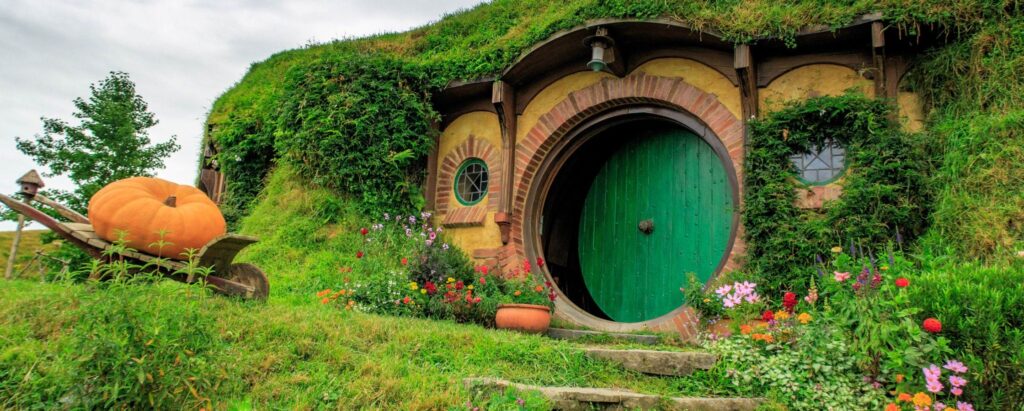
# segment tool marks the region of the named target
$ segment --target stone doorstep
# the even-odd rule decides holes
[[[492,389],[503,390],[510,387],[523,391],[537,391],[554,403],[555,409],[569,411],[600,409],[604,410],[653,409],[676,411],[743,411],[756,409],[763,400],[754,398],[676,397],[666,397],[637,393],[630,390],[574,387],[547,387],[513,383],[506,380],[491,378],[465,378],[463,382],[468,389]]]
[[[712,368],[718,359],[715,355],[702,352],[684,352],[641,350],[621,350],[597,348],[586,348],[585,352],[589,357],[614,362],[627,369],[647,374],[667,376],[683,376],[691,374],[696,370],[707,370]]]
[[[659,343],[661,339],[658,335],[654,335],[619,333],[604,332],[585,330],[579,330],[556,328],[549,328],[547,334],[550,338],[566,340],[576,340],[593,337],[600,337],[605,336],[617,340],[625,340],[636,343],[650,345],[654,345]]]

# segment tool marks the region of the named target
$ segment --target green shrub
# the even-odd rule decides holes
[[[929,196],[925,189],[926,162],[910,136],[902,132],[891,116],[893,107],[890,103],[849,93],[841,96],[818,97],[788,104],[785,108],[750,123],[750,140],[745,160],[744,181],[745,185],[743,218],[748,248],[748,270],[761,276],[758,282],[766,290],[782,290],[791,288],[802,292],[809,268],[823,250],[854,240],[867,244],[881,244],[897,234],[909,239],[924,231],[929,205]],[[822,210],[802,209],[795,204],[797,189],[803,185],[796,180],[796,171],[790,160],[791,155],[803,153],[815,146],[822,146],[828,137],[845,148],[848,168],[843,177],[843,193],[839,199],[826,203]]]
[[[919,273],[909,277],[912,285],[907,289],[914,305],[922,309],[921,317],[933,317],[940,320],[943,328],[941,334],[947,339],[956,356],[968,366],[970,384],[966,394],[981,409],[1010,409],[1024,403],[1024,263],[1018,262],[1013,265],[987,267],[975,263],[961,264],[938,264],[927,267]]]

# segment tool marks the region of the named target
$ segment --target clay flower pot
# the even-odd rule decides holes
[[[515,330],[528,333],[535,333],[537,334],[546,332],[549,327],[551,318],[551,312],[549,307],[540,305],[524,304],[502,304],[498,306],[495,320],[497,328]]]

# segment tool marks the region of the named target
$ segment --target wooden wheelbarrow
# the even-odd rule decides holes
[[[207,284],[211,285],[213,292],[250,299],[266,299],[269,293],[269,283],[265,274],[256,266],[246,263],[233,263],[234,258],[243,249],[259,240],[253,237],[231,234],[226,234],[213,239],[200,250],[197,255],[199,267],[212,267],[212,273],[204,278]],[[68,223],[60,222],[30,205],[0,193],[0,201],[14,211],[40,223],[93,257],[99,259],[103,257],[104,251],[113,245],[96,235],[88,218],[41,195],[35,195],[33,200],[50,207],[72,222]],[[180,273],[187,267],[185,262],[163,259],[143,253],[133,251],[122,254],[125,258],[156,267],[164,277],[181,282],[189,283],[196,280]]]

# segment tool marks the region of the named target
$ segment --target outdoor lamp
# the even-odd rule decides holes
[[[591,60],[586,64],[590,69],[596,72],[604,70],[611,61],[606,59],[606,50],[614,46],[614,42],[607,34],[607,29],[600,27],[596,30],[595,35],[589,36],[584,39],[584,44],[592,49]]]

